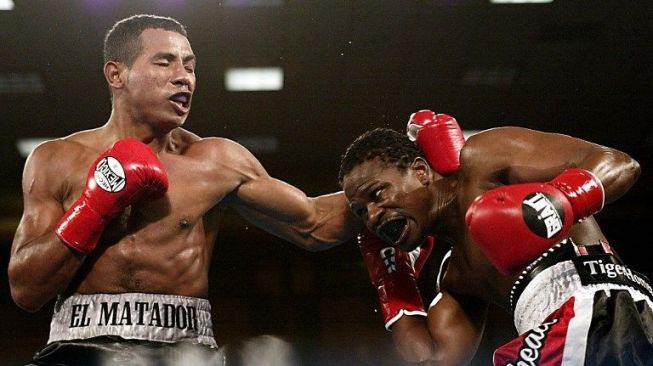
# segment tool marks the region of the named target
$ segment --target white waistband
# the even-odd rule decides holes
[[[85,339],[101,336],[117,336],[121,338],[173,343],[178,342],[197,343],[217,347],[213,334],[210,303],[205,299],[172,295],[136,293],[126,293],[122,294],[108,294],[74,295],[57,301],[51,323],[49,342]]]
[[[578,297],[587,296],[592,297],[595,292],[600,290],[621,289],[628,291],[635,301],[644,300],[653,310],[653,301],[643,293],[632,287],[609,283],[604,283],[583,285],[575,266],[571,259],[555,264],[539,273],[527,286],[520,295],[515,306],[514,317],[514,323],[519,335],[538,326],[546,317],[559,308],[572,296]]]

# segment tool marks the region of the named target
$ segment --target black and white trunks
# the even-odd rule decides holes
[[[514,324],[520,336],[495,350],[494,365],[651,365],[653,361],[653,292],[647,278],[624,265],[612,252],[607,243],[593,246],[578,246],[567,239],[554,247],[527,267],[516,282],[511,295],[511,306],[514,310]]]

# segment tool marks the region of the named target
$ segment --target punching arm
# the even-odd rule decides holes
[[[235,188],[225,201],[239,212],[246,219],[267,232],[279,237],[309,251],[324,250],[353,239],[363,224],[351,213],[343,192],[336,192],[315,197],[309,197],[299,188],[270,176],[258,160],[249,151],[238,145],[232,144],[226,149],[221,150],[215,159],[222,165],[218,168],[222,172],[229,170],[233,172]]]

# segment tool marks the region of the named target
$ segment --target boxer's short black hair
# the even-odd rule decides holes
[[[139,36],[145,29],[162,29],[175,32],[187,37],[186,27],[173,18],[146,14],[139,14],[121,20],[115,23],[108,31],[105,37],[103,53],[104,57],[104,63],[111,61],[121,62],[128,66],[132,66],[142,48],[141,40]]]
[[[415,158],[424,156],[420,149],[405,135],[394,130],[386,128],[379,128],[365,132],[359,136],[347,149],[342,157],[339,175],[338,179],[341,186],[345,176],[355,167],[360,164],[371,159],[378,158],[384,163],[394,165],[403,170],[408,168]]]

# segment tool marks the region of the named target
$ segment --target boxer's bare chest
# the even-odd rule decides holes
[[[458,250],[455,247],[448,262],[441,284],[442,288],[448,291],[480,298],[501,305],[505,304],[508,299],[510,289],[515,280],[498,273],[486,259],[476,254],[472,256],[462,250]]]
[[[441,286],[448,291],[480,298],[492,302],[502,305],[506,303],[509,297],[509,291],[515,279],[502,275],[496,270],[470,236],[464,218],[467,210],[472,201],[486,190],[493,182],[482,179],[475,179],[459,186],[459,203],[456,214],[448,226],[455,234],[451,235],[452,250],[446,269],[442,278]]]
[[[220,203],[232,189],[227,179],[221,180],[206,164],[181,156],[165,156],[161,158],[166,170],[170,185],[164,197],[153,201],[141,200],[128,207],[106,227],[101,240],[102,250],[93,255],[89,268],[77,289],[82,292],[148,292],[155,291],[200,296],[206,291],[206,275],[213,244],[216,237],[221,214]],[[64,201],[64,209],[68,209],[82,192],[86,184],[87,168],[79,168],[79,173],[69,177],[68,187]],[[112,273],[108,280],[107,273]]]
[[[156,231],[164,233],[169,231],[173,232],[190,228],[204,217],[208,213],[215,209],[224,198],[233,188],[228,178],[222,179],[211,169],[210,164],[180,155],[175,155],[162,158],[169,181],[169,187],[166,193],[162,198],[155,200],[149,200],[143,199],[126,208],[121,216],[115,219],[114,226],[119,224],[128,225],[131,233],[137,232],[139,228],[151,225],[156,226]],[[64,210],[67,210],[82,193],[86,185],[88,170],[93,161],[89,158],[88,165],[80,164],[73,174],[69,175],[63,185],[62,194]]]

